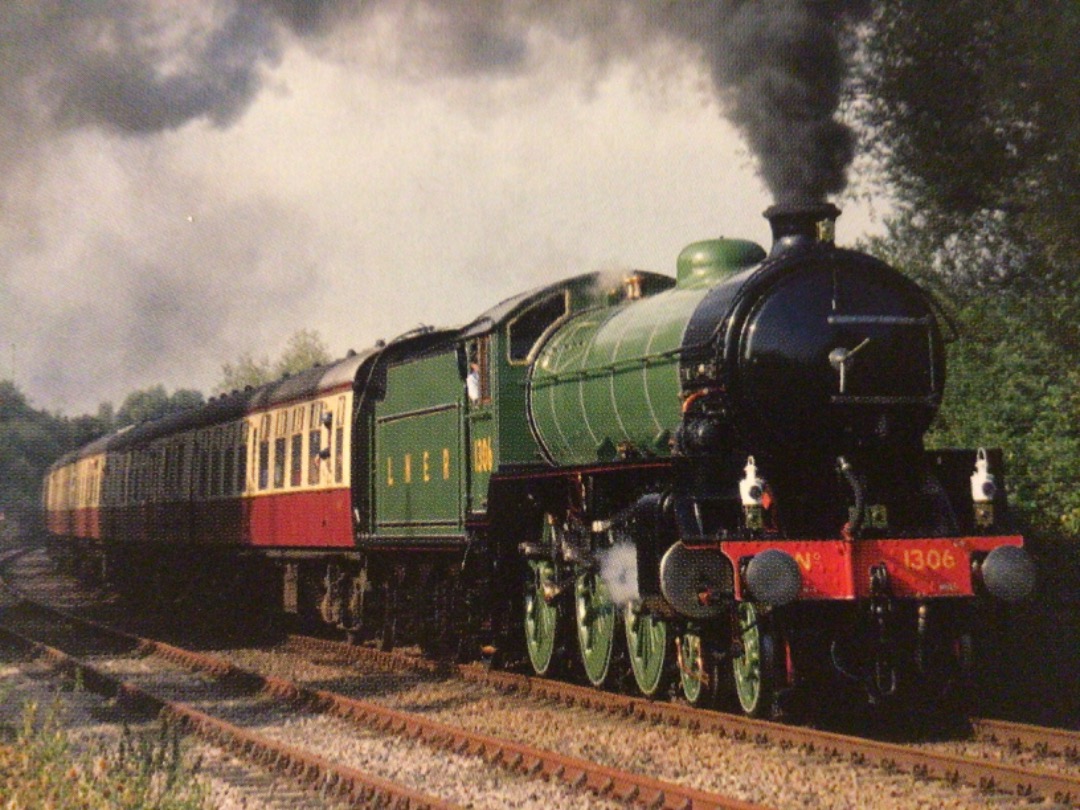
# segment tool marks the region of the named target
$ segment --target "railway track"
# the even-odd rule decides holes
[[[661,723],[784,747],[796,747],[893,771],[908,772],[920,777],[970,785],[982,790],[1006,793],[1027,799],[1045,798],[1068,806],[1080,806],[1080,769],[1046,770],[936,751],[913,745],[904,745],[694,708],[682,704],[650,701],[558,681],[494,670],[475,664],[452,665],[394,652],[389,653],[318,638],[290,635],[288,643],[313,651],[340,656],[368,667],[380,667],[389,670],[409,669],[444,675],[450,675],[500,690],[613,713],[653,723]],[[974,736],[1013,748],[1024,747],[1043,754],[1058,756],[1075,766],[1080,745],[1080,733],[982,718],[971,721]]]
[[[1031,749],[1038,752],[1060,756],[1080,767],[1080,732],[1063,729],[1032,725],[989,718],[972,718],[970,722],[973,734],[978,738],[990,740],[1014,749]]]
[[[612,806],[754,810],[758,805],[504,739],[472,732],[325,690],[307,688],[288,681],[239,668],[220,658],[128,633],[42,605],[25,602],[52,619],[42,623],[25,618],[29,633],[4,627],[4,631],[79,676],[89,687],[111,693],[133,708],[158,711],[206,739],[260,763],[269,764],[330,795],[365,804],[374,802],[406,807],[440,808],[456,806],[451,801],[338,764],[324,756],[265,737],[195,706],[231,702],[254,695],[290,705],[290,710],[327,714],[393,737],[414,741],[457,755],[478,758],[484,763],[528,778],[560,783],[572,792],[585,791],[611,801]],[[131,656],[158,658],[206,676],[196,683],[163,670],[153,674],[154,687],[119,678],[98,660]],[[78,657],[56,644],[79,647]]]
[[[678,704],[656,703],[559,682],[486,669],[477,665],[452,665],[401,653],[383,653],[372,649],[301,636],[291,636],[269,657],[291,656],[283,650],[301,651],[296,657],[347,662],[340,669],[358,664],[369,671],[428,673],[436,683],[449,676],[519,696],[518,705],[548,705],[547,716],[558,716],[549,705],[578,706],[590,713],[638,721],[637,737],[654,723],[729,738],[746,752],[745,743],[758,744],[754,758],[765,755],[764,747],[795,749],[812,755],[809,760],[863,763],[885,773],[906,773],[940,781],[940,791],[952,796],[950,784],[965,784],[1034,801],[1040,797],[1067,805],[1080,805],[1080,786],[1075,773],[1077,738],[1075,733],[991,720],[974,720],[972,726],[974,738],[993,742],[1009,754],[1021,750],[1058,758],[1066,763],[1066,773],[1046,773],[1040,768],[1021,768],[930,751],[699,710]],[[660,806],[750,806],[743,803],[709,805],[686,798],[679,802],[645,784],[635,786],[621,782],[618,774],[596,762],[590,775],[572,758],[544,760],[525,751],[523,746],[474,734],[473,743],[453,734],[461,730],[428,722],[417,725],[414,713],[398,712],[332,693],[245,671],[233,663],[123,633],[119,643],[143,657],[168,660],[188,669],[198,669],[216,680],[242,685],[242,692],[270,695],[305,709],[364,723],[381,733],[402,734],[432,747],[470,754],[505,769],[567,784],[609,797],[612,805],[632,803]],[[275,754],[260,742],[239,740],[229,745],[258,759],[279,761],[279,765],[325,788],[337,784],[346,792],[357,783],[351,774],[332,776],[287,754]],[[208,724],[199,725],[194,718],[188,725],[224,747],[227,735]],[[85,622],[83,636],[98,632],[92,622]],[[135,700],[126,686],[118,689],[124,700]],[[408,806],[421,806],[417,800],[398,800]],[[65,621],[84,621],[65,613]],[[874,781],[882,777],[849,777]],[[386,681],[401,683],[396,674]],[[782,807],[784,800],[767,799]],[[239,658],[246,668],[249,659]]]

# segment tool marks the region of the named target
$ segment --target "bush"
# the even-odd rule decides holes
[[[160,725],[157,739],[136,736],[126,725],[119,745],[112,752],[103,747],[80,754],[72,748],[62,723],[59,704],[54,704],[39,721],[40,707],[35,701],[24,705],[21,729],[8,732],[10,744],[0,744],[0,807],[10,810],[49,808],[56,810],[199,810],[207,806],[204,790],[194,778],[194,769],[184,768],[178,731],[164,723]]]

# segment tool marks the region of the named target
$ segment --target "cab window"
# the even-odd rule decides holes
[[[511,363],[522,363],[526,362],[533,347],[551,324],[566,315],[568,293],[564,291],[551,295],[535,304],[515,318],[507,327],[508,343],[508,358]]]
[[[466,380],[466,389],[470,404],[475,406],[489,404],[491,399],[490,348],[490,336],[485,336],[468,345],[467,349],[468,365]]]

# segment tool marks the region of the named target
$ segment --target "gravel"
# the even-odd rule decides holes
[[[236,665],[366,700],[395,709],[419,713],[443,723],[509,739],[749,801],[777,807],[820,808],[997,808],[1015,803],[1017,798],[983,793],[975,789],[919,779],[907,774],[888,774],[877,768],[800,751],[785,751],[766,745],[609,715],[592,710],[502,693],[484,686],[453,679],[437,680],[421,675],[394,675],[360,668],[313,661],[310,653],[294,654],[284,647],[273,650],[232,649],[215,651]]]
[[[780,808],[998,808],[1018,806],[1023,800],[857,765],[846,760],[665,726],[513,695],[462,681],[372,672],[283,647],[268,649],[238,647],[212,652],[246,668],[423,715],[453,725],[754,802]],[[449,754],[414,742],[391,739],[340,720],[242,700],[218,702],[217,708],[230,721],[345,764],[473,807],[609,807],[610,802],[539,780],[525,778],[484,764],[477,758]],[[216,790],[213,807],[307,807],[287,782],[242,765],[229,755],[198,743],[191,748],[203,758],[203,776]],[[34,575],[35,588],[47,589],[73,609],[92,603],[102,594],[82,590],[69,580],[51,574],[40,556],[21,563],[20,573]],[[118,670],[129,666],[131,678],[161,677],[158,663],[114,663]],[[1002,749],[987,743],[956,743],[965,755],[1003,756]],[[1033,806],[1050,807],[1050,802],[1033,802]]]

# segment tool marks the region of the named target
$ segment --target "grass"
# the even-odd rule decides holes
[[[179,732],[162,721],[156,735],[136,735],[125,725],[119,743],[79,752],[72,744],[62,722],[62,708],[57,700],[44,713],[37,702],[29,701],[23,706],[21,727],[0,726],[0,810],[171,810],[202,810],[208,806],[205,790],[194,777],[199,767],[187,768],[183,762]]]

